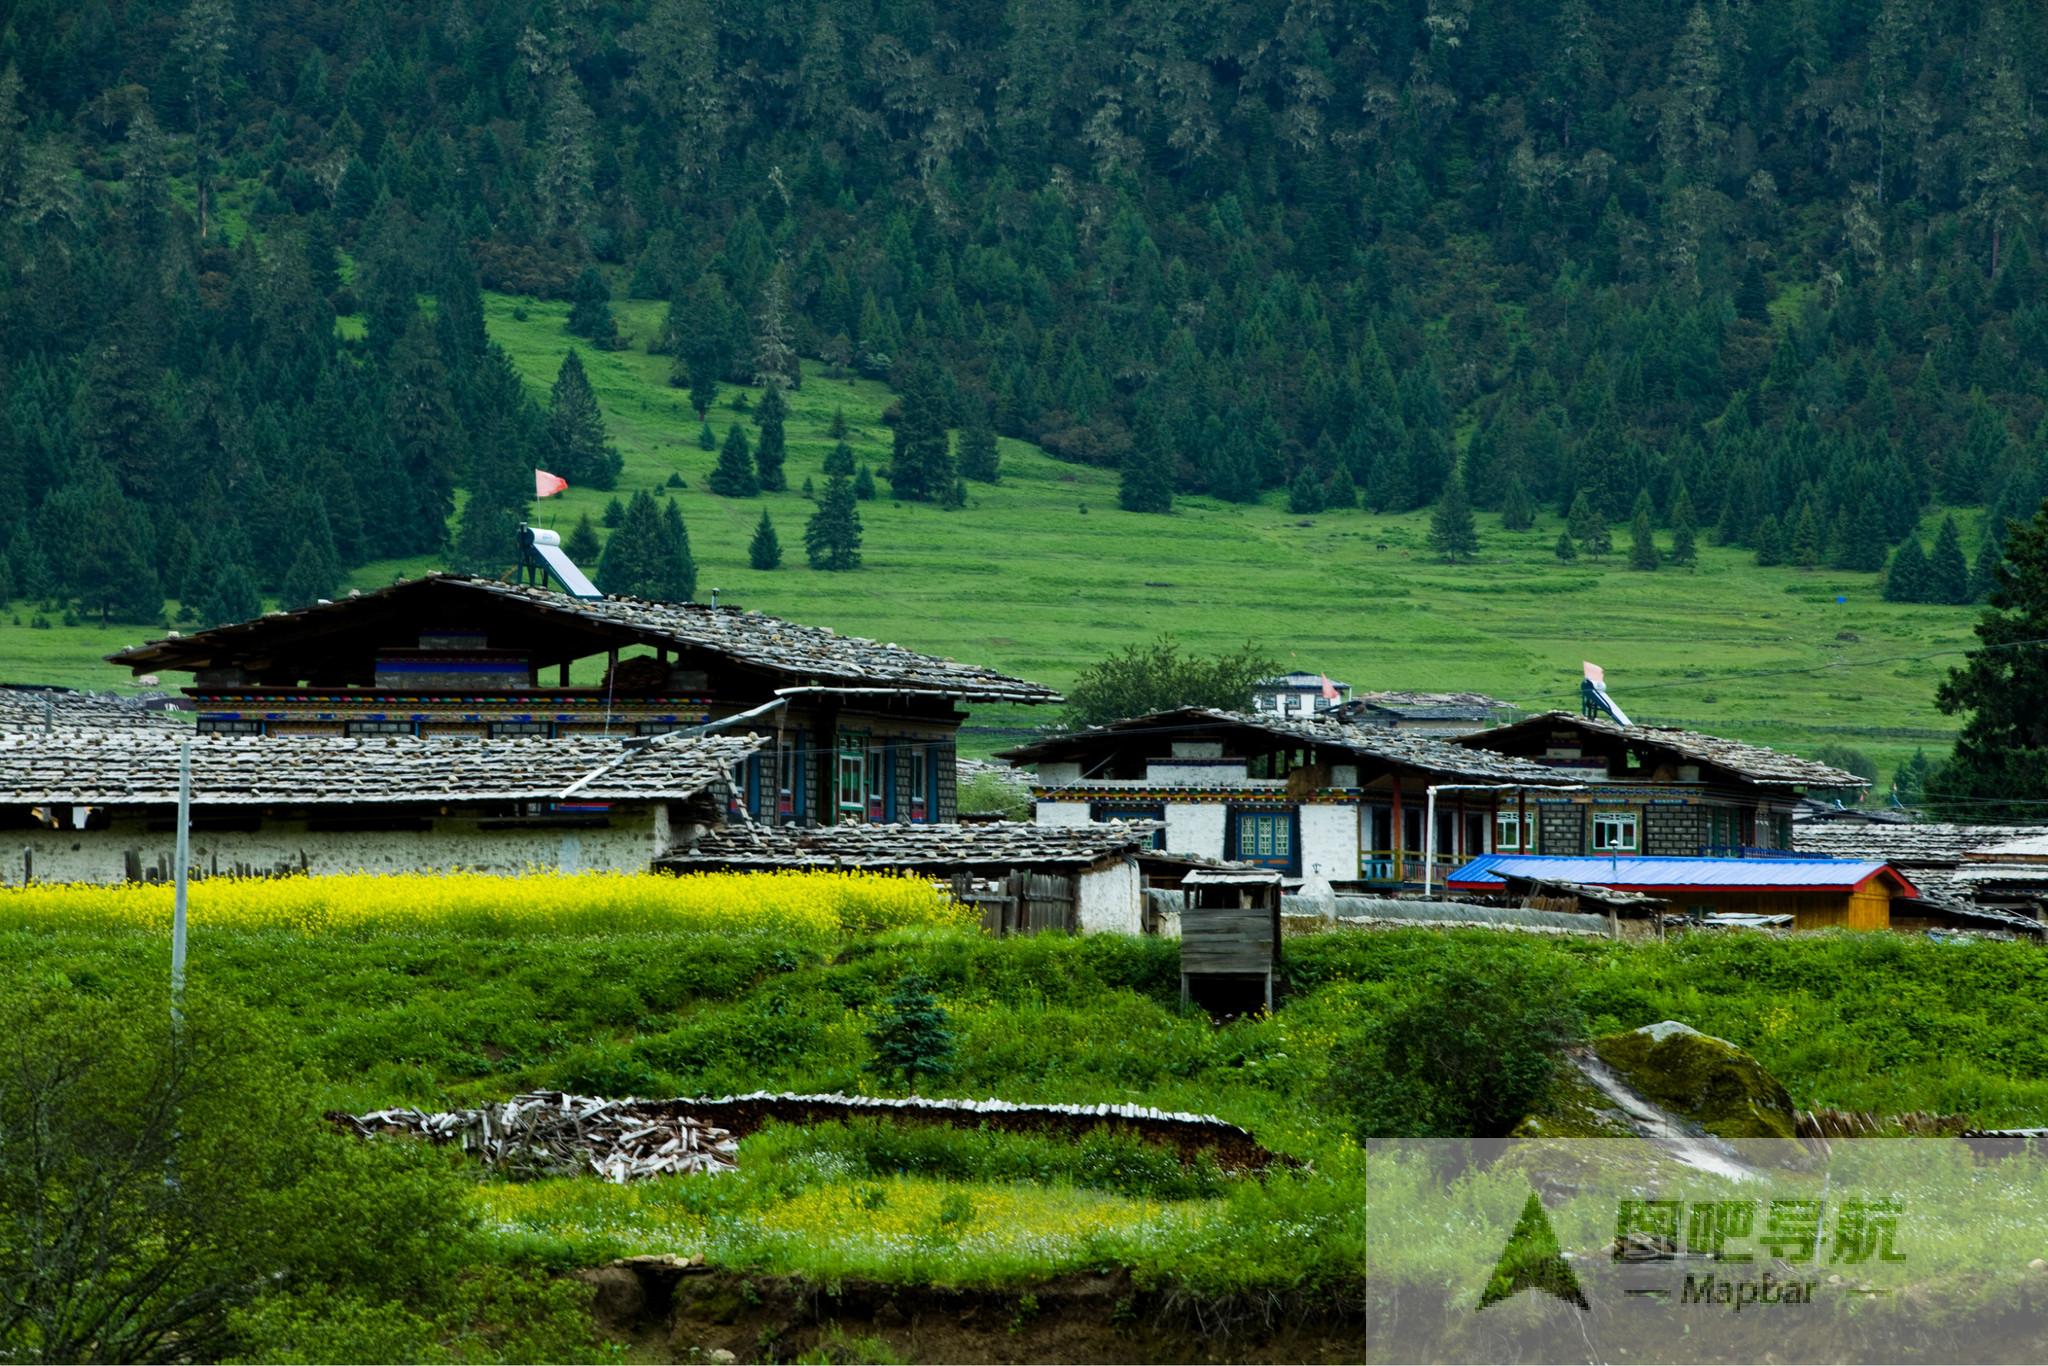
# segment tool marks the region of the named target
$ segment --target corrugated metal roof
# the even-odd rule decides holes
[[[1800,889],[1811,890],[1846,890],[1859,886],[1876,874],[1894,879],[1910,894],[1916,894],[1912,884],[1883,861],[1810,858],[1767,858],[1623,857],[1516,855],[1491,854],[1474,859],[1450,874],[1446,884],[1457,889],[1484,889],[1502,885],[1506,876],[1573,882],[1618,889],[1654,892],[1704,888],[1727,891]]]

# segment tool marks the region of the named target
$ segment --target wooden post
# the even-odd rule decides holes
[[[1518,834],[1517,853],[1527,854],[1536,852],[1532,846],[1531,829],[1528,821],[1527,798],[1527,786],[1517,789]]]
[[[1404,881],[1405,829],[1402,801],[1402,784],[1400,772],[1395,771],[1392,781],[1392,802],[1391,806],[1392,862],[1393,880],[1398,883]]]
[[[570,685],[570,662],[566,658],[558,665],[558,688],[567,689]]]

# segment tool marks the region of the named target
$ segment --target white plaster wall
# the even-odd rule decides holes
[[[1224,857],[1225,840],[1226,806],[1222,803],[1194,803],[1170,802],[1164,806],[1166,849],[1171,852],[1191,854],[1220,859]]]
[[[193,831],[190,864],[196,876],[244,872],[249,874],[452,871],[516,873],[531,869],[643,871],[670,846],[670,832],[665,807],[614,808],[608,827],[519,827],[483,830],[476,818],[435,817],[429,831],[308,831],[303,822],[276,821],[254,832]],[[173,866],[175,837],[170,831],[149,831],[138,821],[102,830],[10,832],[0,836],[0,885],[19,886],[31,868],[34,882],[120,883],[127,880],[127,853],[138,854],[146,877],[159,871],[167,878]]]
[[[1057,801],[1041,800],[1035,803],[1036,824],[1047,826],[1070,826],[1091,824],[1091,807],[1089,802]]]
[[[1171,743],[1170,753],[1177,758],[1223,758],[1223,744],[1219,741],[1192,741],[1176,740]]]
[[[1330,785],[1334,787],[1347,788],[1358,786],[1358,766],[1354,764],[1336,764],[1331,766]]]
[[[1304,804],[1299,809],[1301,845],[1301,870],[1304,877],[1313,877],[1319,864],[1324,880],[1341,881],[1359,876],[1359,821],[1357,807],[1346,804]]]
[[[1140,873],[1135,859],[1129,859],[1106,867],[1084,872],[1078,879],[1077,925],[1082,934],[1116,933],[1136,936],[1142,932]]]
[[[1037,765],[1037,781],[1040,786],[1055,787],[1081,781],[1081,765],[1078,760],[1068,762],[1044,762]]]
[[[1176,764],[1169,761],[1150,761],[1147,766],[1147,783],[1199,787],[1240,786],[1247,781],[1247,770],[1245,764]]]

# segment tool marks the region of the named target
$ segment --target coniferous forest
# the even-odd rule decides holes
[[[1181,493],[1404,511],[1438,503],[1455,478],[1478,511],[1526,520],[1533,505],[1752,548],[1761,562],[1879,570],[1931,503],[1993,512],[1961,585],[1949,546],[1912,546],[1896,594],[1949,602],[1982,595],[2004,518],[2028,516],[2044,494],[2048,336],[2036,89],[2048,64],[2048,13],[2026,4],[1864,0],[1674,6],[1630,0],[853,3],[849,0],[343,4],[306,0],[21,0],[0,34],[0,597],[64,599],[91,616],[146,622],[173,596],[208,621],[331,593],[349,568],[375,558],[438,553],[460,568],[497,567],[541,465],[600,489],[618,471],[578,362],[538,402],[483,332],[481,290],[571,299],[578,346],[616,347],[611,297],[666,300],[673,383],[709,400],[720,384],[800,381],[799,355],[887,380],[903,397],[891,492],[938,503],[961,496],[943,425],[1032,439],[1060,457],[1123,470],[1127,508],[1159,512]]]

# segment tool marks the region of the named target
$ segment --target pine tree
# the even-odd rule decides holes
[[[718,399],[719,389],[715,374],[706,367],[700,366],[694,369],[689,380],[688,400],[708,430],[707,413]]]
[[[853,490],[858,501],[873,501],[878,494],[871,469],[864,461],[859,468],[853,484]]]
[[[768,512],[764,509],[749,546],[749,562],[755,570],[772,570],[778,568],[781,562],[781,550],[777,536]]]
[[[339,568],[310,540],[301,543],[282,585],[279,597],[281,606],[288,610],[311,606],[320,600],[332,598],[339,578]]]
[[[216,566],[195,609],[202,625],[215,626],[250,620],[260,615],[263,609],[256,583],[246,566],[236,560]]]
[[[1346,462],[1339,458],[1334,462],[1335,468],[1323,489],[1323,501],[1325,509],[1355,509],[1359,501],[1359,492]]]
[[[843,440],[836,443],[824,460],[823,472],[826,476],[843,475],[850,477],[855,473],[855,462],[852,449]]]
[[[626,506],[616,497],[612,497],[607,503],[601,515],[602,524],[608,529],[617,529],[623,522]]]
[[[588,514],[583,513],[564,542],[563,548],[569,559],[581,568],[597,564],[602,551],[602,544]]]
[[[806,558],[814,569],[842,571],[858,568],[860,563],[861,526],[853,483],[843,473],[830,476],[817,510],[808,521],[805,531]]]
[[[1519,474],[1511,472],[1503,497],[1501,516],[1502,529],[1509,531],[1527,531],[1533,528],[1535,520],[1535,507]]]
[[[1567,530],[1577,544],[1585,553],[1598,557],[1610,553],[1612,546],[1611,535],[1604,518],[1587,492],[1582,489],[1575,496],[1567,516]]]
[[[594,265],[583,270],[573,287],[571,307],[566,323],[566,331],[587,338],[600,350],[617,350],[621,345],[611,307],[611,294],[605,278]]]
[[[1671,519],[1673,534],[1673,542],[1670,558],[1673,564],[1690,567],[1697,562],[1697,535],[1694,505],[1685,484],[1680,481],[1672,504]]]
[[[699,448],[705,451],[715,451],[719,444],[711,424],[706,421],[700,425],[700,431],[697,438]]]
[[[1578,550],[1571,537],[1568,529],[1561,530],[1553,551],[1559,561],[1565,563],[1575,562],[1578,557]]]
[[[1895,774],[1892,789],[1892,798],[1895,805],[1906,807],[1917,807],[1923,803],[1932,767],[1923,749],[1917,747],[1912,756],[1901,764]]]
[[[959,462],[961,476],[979,482],[994,484],[1000,481],[1000,460],[996,434],[985,413],[976,404],[974,420],[962,430],[959,440]]]
[[[1813,568],[1821,563],[1822,538],[1818,515],[1810,499],[1802,502],[1784,535],[1786,561],[1800,567]]]
[[[759,492],[756,472],[752,460],[748,441],[740,424],[734,423],[729,429],[717,463],[707,480],[707,486],[712,493],[727,497],[752,497]]]
[[[1404,439],[1404,448],[1386,451],[1375,457],[1365,493],[1365,504],[1374,511],[1386,513],[1405,511],[1410,504],[1412,485],[1410,479]]]
[[[886,1080],[901,1075],[909,1092],[915,1094],[919,1076],[941,1076],[953,1069],[954,1041],[946,1012],[939,1006],[922,976],[907,974],[877,1010],[874,1027],[866,1035],[875,1053],[866,1069]]]
[[[826,435],[838,442],[843,442],[849,431],[849,427],[842,407],[835,406],[832,416],[828,424]]]
[[[1653,571],[1659,568],[1661,559],[1655,540],[1648,494],[1645,490],[1638,498],[1633,514],[1630,528],[1631,542],[1629,558],[1630,569],[1637,571]]]
[[[1927,601],[1958,606],[1969,601],[1969,570],[1961,548],[1959,531],[1952,516],[1946,516],[1943,521],[1928,561]]]
[[[1987,601],[1996,579],[1996,569],[2003,556],[2002,518],[1990,514],[1986,519],[1977,554],[1972,566],[1969,587],[1969,602],[1978,603]]]
[[[1479,541],[1462,471],[1454,468],[1433,513],[1429,535],[1429,547],[1444,559],[1454,562],[1473,558],[1479,550]]]
[[[779,384],[770,383],[765,390],[755,418],[759,431],[759,440],[754,456],[761,490],[777,492],[786,490],[787,482],[783,468],[786,455],[785,420],[787,410]]]
[[[1893,554],[1882,589],[1882,597],[1887,601],[1911,603],[1928,601],[1928,564],[1916,533],[1907,537]]]
[[[610,444],[600,409],[576,350],[571,348],[563,360],[551,392],[551,404],[546,427],[546,466],[576,486],[604,490],[615,487],[623,462],[617,450]]]

